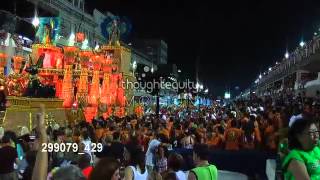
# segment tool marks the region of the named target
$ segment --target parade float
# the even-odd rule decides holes
[[[39,27],[40,35],[36,44],[32,44],[32,53],[27,57],[16,55],[12,57],[8,57],[5,52],[0,52],[0,84],[7,97],[7,107],[4,113],[2,124],[6,129],[11,129],[15,130],[19,127],[26,126],[32,129],[34,122],[34,117],[40,104],[46,105],[46,114],[47,124],[57,123],[63,125],[73,124],[81,120],[85,120],[90,123],[93,118],[102,116],[106,119],[111,116],[123,117],[128,113],[127,99],[131,99],[133,95],[132,89],[125,89],[125,82],[136,81],[130,69],[131,57],[130,49],[121,46],[119,41],[121,32],[115,20],[111,23],[108,42],[99,48],[92,49],[80,47],[85,39],[85,35],[80,32],[75,35],[75,43],[68,46],[57,47],[54,42],[56,35],[54,24],[52,19],[43,23],[43,27]],[[10,75],[5,76],[3,70],[11,58],[11,71]]]

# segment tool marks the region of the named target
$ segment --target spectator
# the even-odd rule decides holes
[[[177,178],[177,180],[185,180],[187,179],[186,175],[182,170],[182,168],[184,161],[183,157],[179,154],[177,153],[173,153],[169,155],[168,162],[168,171],[170,172],[174,172]]]
[[[110,158],[102,158],[97,164],[92,171],[89,177],[89,180],[104,180],[102,179],[111,180],[119,180],[120,178],[119,170],[120,166],[120,164],[116,159]]]
[[[125,180],[146,180],[148,177],[148,171],[146,170],[145,163],[145,155],[142,151],[141,149],[132,149],[130,150],[131,158],[131,163],[130,161],[129,166],[126,167],[125,172]]]
[[[155,156],[156,150],[159,146],[163,145],[164,146],[169,146],[166,144],[161,142],[161,140],[163,140],[162,134],[158,134],[157,132],[156,137],[156,138],[150,141],[149,144],[146,154],[146,163],[149,174],[153,169],[155,165]]]
[[[167,170],[167,157],[165,155],[165,150],[163,146],[159,146],[157,149],[156,154],[156,164],[155,162],[157,172],[161,174],[163,172]]]
[[[80,168],[76,166],[72,165],[64,167],[58,169],[55,173],[53,173],[52,179],[55,180],[86,180],[85,176],[82,173]]]
[[[14,163],[18,161],[17,160],[18,157],[16,149],[11,146],[12,143],[10,138],[9,134],[5,134],[2,139],[2,142],[0,150],[0,164],[1,162],[0,171],[0,179],[3,180],[17,180],[18,178],[18,176],[14,169]]]
[[[236,127],[236,122],[237,121],[233,120],[231,122],[231,128],[227,129],[226,128],[225,135],[225,149],[228,150],[238,150],[240,149],[240,145],[242,141],[243,133],[240,129]]]
[[[319,140],[319,133],[318,129],[316,125],[312,120],[303,118],[297,119],[292,124],[289,130],[289,137],[288,135],[290,153],[287,155],[283,161],[282,166],[284,170],[285,179],[317,179],[320,175],[320,168],[319,164],[320,158],[320,150],[317,145]]]
[[[208,159],[209,152],[208,147],[206,144],[197,144],[194,146],[193,157],[194,163],[196,164],[196,168],[195,168],[190,171],[188,176],[188,180],[217,180],[218,178],[218,172],[216,166],[214,165],[209,164]]]
[[[91,159],[90,154],[89,156],[86,152],[85,154],[80,155],[78,162],[78,165],[86,179],[88,179],[90,174],[92,172],[93,166],[92,168],[90,161]]]

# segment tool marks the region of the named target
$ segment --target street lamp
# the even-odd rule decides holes
[[[259,76],[259,79],[263,78],[262,77],[261,73]]]
[[[285,54],[285,58],[288,59],[289,57],[289,55],[288,50]]]
[[[268,70],[271,71],[272,71],[272,68],[270,66]]]
[[[299,45],[301,46],[299,47],[304,47],[305,43],[304,41],[301,41]]]

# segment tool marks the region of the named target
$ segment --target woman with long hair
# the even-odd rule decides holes
[[[125,154],[128,153],[131,155],[129,156],[127,156],[125,155],[125,159],[127,159],[126,157],[130,157],[130,159],[129,166],[126,167],[125,172],[125,180],[146,180],[148,177],[148,172],[146,168],[145,159],[145,155],[141,149],[139,148],[125,148]]]
[[[97,164],[92,171],[89,177],[89,180],[103,180],[101,179],[110,180],[119,180],[120,178],[120,171],[119,173],[120,164],[116,159],[110,158],[102,158]]]

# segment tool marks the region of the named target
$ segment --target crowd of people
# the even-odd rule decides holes
[[[300,96],[288,98],[284,95],[275,99],[266,96],[262,99],[254,98],[249,101],[239,100],[225,106],[215,105],[211,107],[202,107],[193,112],[186,112],[182,117],[177,108],[164,111],[162,116],[148,115],[139,118],[134,115],[121,118],[113,117],[105,120],[101,117],[89,123],[84,121],[65,127],[61,127],[57,124],[52,127],[44,127],[44,107],[37,116],[37,128],[30,131],[23,126],[18,134],[0,127],[1,149],[0,147],[0,179],[6,180],[25,179],[47,179],[62,180],[85,179],[94,180],[107,179],[114,180],[123,179],[127,180],[164,179],[170,180],[217,179],[219,168],[209,162],[210,151],[216,149],[229,151],[248,150],[266,151],[276,153],[280,152],[283,162],[283,172],[287,178],[296,177],[301,177],[297,169],[302,167],[291,159],[297,159],[302,152],[313,148],[313,142],[319,137],[317,129],[320,115],[320,101],[316,98],[305,98]],[[193,151],[194,168],[188,169],[182,169],[185,162],[183,156],[174,150],[178,148],[189,149]],[[50,152],[44,148],[44,144],[77,144],[77,149],[63,150],[59,148]],[[307,136],[300,137],[301,133],[311,127],[313,140],[308,141]],[[301,148],[292,156],[291,148]],[[298,163],[304,160],[305,156],[310,159],[310,157],[304,154],[303,158],[298,159]],[[311,157],[320,160],[320,153]],[[309,168],[304,173],[310,174]],[[319,153],[317,148],[314,153]],[[97,148],[97,144],[102,146]]]

